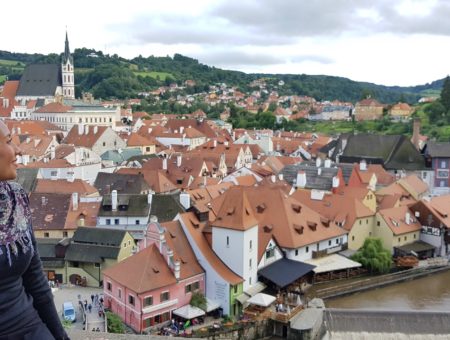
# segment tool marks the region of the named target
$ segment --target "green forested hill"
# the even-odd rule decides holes
[[[77,91],[78,96],[83,91],[92,91],[96,97],[107,98],[120,98],[135,97],[138,92],[151,90],[163,85],[167,85],[173,82],[181,83],[188,79],[196,80],[196,86],[188,90],[192,93],[207,90],[209,85],[220,83],[225,83],[230,86],[237,86],[244,91],[250,91],[249,84],[253,79],[266,78],[268,83],[276,87],[280,94],[292,94],[312,96],[318,100],[338,100],[355,102],[368,94],[384,103],[392,103],[400,100],[415,103],[419,97],[439,93],[444,79],[428,84],[411,87],[390,87],[364,82],[358,82],[345,78],[322,75],[250,74],[236,71],[224,70],[202,64],[192,58],[176,54],[172,57],[145,57],[141,56],[128,60],[117,55],[105,55],[100,51],[85,48],[75,49],[73,54],[75,63]],[[19,79],[25,65],[31,63],[58,63],[61,55],[53,54],[46,55],[38,54],[13,53],[6,51],[0,51],[0,83],[6,79]],[[285,84],[277,87],[279,80],[283,80]]]

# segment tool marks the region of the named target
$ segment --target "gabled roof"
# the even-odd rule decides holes
[[[394,235],[399,235],[416,231],[420,231],[422,226],[420,222],[414,216],[411,212],[407,206],[402,206],[381,210],[380,209],[379,213],[388,226],[392,231]],[[407,212],[410,216],[410,222],[406,224],[406,216]]]
[[[64,179],[53,180],[49,179],[38,179],[36,187],[34,191],[37,193],[56,193],[71,194],[75,192],[79,194],[80,197],[92,195],[98,193],[97,189],[86,182],[80,179],[76,179],[73,181],[68,181]]]
[[[166,124],[165,127],[172,130],[172,131],[176,130],[180,131],[180,127],[184,127],[185,129],[190,127],[195,129],[199,131],[208,138],[215,138],[216,134],[214,130],[210,127],[206,120],[201,121],[196,119],[169,119]]]
[[[17,96],[54,96],[57,87],[62,85],[61,67],[57,64],[30,64],[25,69],[20,81],[20,84],[17,92]]]
[[[30,206],[32,218],[33,228],[37,230],[63,230],[65,225],[67,215],[70,205],[71,195],[65,194],[34,193],[33,193],[30,196]]]
[[[173,250],[173,256],[174,260],[179,260],[181,264],[180,267],[180,279],[182,280],[204,273],[203,269],[200,265],[191,247],[187,238],[179,221],[171,221],[160,224],[165,230],[165,239],[170,249]]]
[[[446,158],[450,158],[450,142],[439,142],[441,143],[435,142],[428,142],[427,145],[426,153],[432,157],[434,158],[441,157]]]
[[[176,284],[177,282],[172,271],[168,266],[166,261],[160,253],[155,244],[152,245],[132,256],[105,270],[104,269],[103,275],[110,278],[138,294],[149,292],[156,289]]]
[[[177,194],[170,195],[164,194],[158,195],[153,195],[151,208],[150,215],[158,216],[158,221],[163,222],[169,221],[173,220],[178,213],[184,212],[184,209],[179,202],[179,195]]]
[[[147,169],[123,168],[115,172],[118,174],[129,174],[142,175],[148,186],[152,190],[156,193],[165,193],[172,192],[179,189],[167,176],[165,171],[161,170],[153,169],[155,170]]]
[[[118,194],[117,197],[118,202],[118,206],[122,205],[127,206],[127,209],[123,209],[111,210],[111,195],[104,195],[101,206],[99,211],[99,215],[103,216],[120,217],[146,217],[150,215],[150,206],[148,203],[148,199],[147,195]]]
[[[423,169],[425,166],[423,158],[411,142],[404,135],[386,135],[364,134],[341,136],[333,154],[333,158],[339,157],[339,162],[353,163],[358,162],[363,159],[369,164],[382,164],[385,169],[392,170],[398,169],[413,170]]]
[[[232,271],[216,254],[212,249],[205,236],[203,231],[205,227],[205,223],[201,223],[197,218],[195,214],[191,212],[180,214],[180,218],[185,226],[187,232],[197,248],[204,258],[223,280],[233,285],[236,285],[244,281],[241,277]]]
[[[243,231],[256,226],[258,222],[254,215],[246,193],[242,186],[233,186],[228,189],[223,196],[223,202],[216,213],[216,218],[213,224],[214,227],[218,227]]]
[[[127,145],[128,147],[137,146],[144,146],[155,145],[155,141],[149,138],[142,136],[137,133],[132,133],[129,137],[127,141]]]
[[[104,172],[99,172],[94,183],[94,187],[97,188],[101,195],[110,194],[112,190],[116,190],[120,194],[142,194],[148,191],[149,187],[144,179],[144,176],[140,174],[107,173]]]
[[[66,106],[58,102],[53,102],[38,108],[40,109],[36,110],[36,113],[65,113],[73,109],[72,108],[71,106]]]
[[[109,127],[103,126],[97,126],[97,133],[94,133],[94,127],[90,127],[87,135],[83,130],[83,134],[79,134],[78,125],[74,125],[67,135],[63,142],[66,144],[72,144],[76,146],[83,146],[88,148],[92,148],[98,140]]]
[[[123,240],[128,232],[126,231],[114,229],[97,228],[79,227],[75,232],[72,239],[73,242],[78,243],[95,245],[106,246],[120,247]]]

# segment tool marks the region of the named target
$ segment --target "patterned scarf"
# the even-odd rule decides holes
[[[10,267],[12,263],[12,255],[17,257],[19,253],[19,245],[24,254],[30,250],[34,251],[31,236],[31,214],[28,197],[25,191],[18,183],[10,181],[0,181],[0,256],[5,253]]]

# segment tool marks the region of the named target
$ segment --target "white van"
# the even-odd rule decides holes
[[[76,320],[76,315],[74,306],[73,306],[72,302],[68,301],[70,302],[64,302],[63,305],[62,315],[64,320],[69,320],[67,321],[75,322]]]

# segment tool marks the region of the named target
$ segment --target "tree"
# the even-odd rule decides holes
[[[108,331],[109,333],[113,333],[124,334],[125,332],[125,328],[123,324],[121,319],[115,314],[111,312],[106,312]]]
[[[205,296],[200,292],[193,292],[191,297],[190,304],[192,306],[199,308],[203,310],[206,310],[207,306],[207,301]]]
[[[389,251],[383,248],[382,244],[381,239],[377,238],[367,238],[364,243],[363,247],[358,250],[352,257],[353,260],[360,263],[372,273],[385,273],[389,271],[391,267],[392,263],[392,257]]]
[[[441,102],[447,111],[449,111],[450,109],[450,81],[449,76],[447,76],[444,82],[443,87],[441,93]]]

